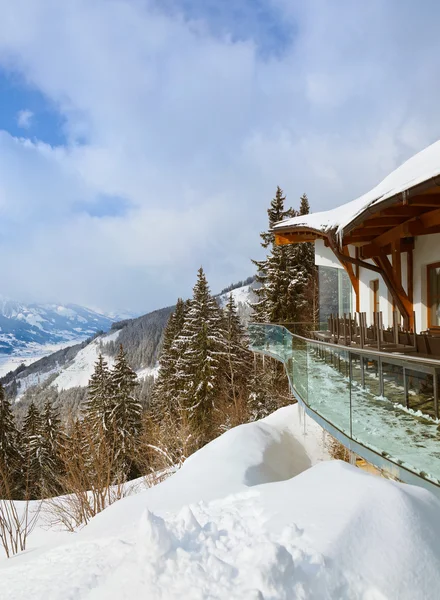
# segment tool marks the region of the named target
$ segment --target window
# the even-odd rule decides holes
[[[432,264],[427,267],[428,271],[427,275],[428,287],[428,328],[440,328],[440,262]]]
[[[351,301],[352,297],[352,289],[350,280],[344,269],[319,265],[318,267],[319,279],[319,318],[321,327],[326,327],[328,319],[330,315],[341,316],[348,314],[352,311]]]

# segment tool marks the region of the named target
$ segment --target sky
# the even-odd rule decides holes
[[[440,138],[440,38],[437,31],[440,5],[430,0],[415,4],[412,0],[307,0],[13,0],[0,0],[0,256],[0,293],[22,301],[73,302],[106,311],[146,312],[190,295],[198,267],[203,264],[213,292],[254,273],[250,258],[262,258],[259,233],[267,227],[267,208],[278,184],[285,190],[289,205],[298,206],[300,194],[307,192],[313,212],[345,203],[371,188],[405,159]]]

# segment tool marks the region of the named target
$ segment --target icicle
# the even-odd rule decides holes
[[[348,450],[349,454],[349,463],[354,466],[356,466],[356,460],[357,456],[352,450]]]

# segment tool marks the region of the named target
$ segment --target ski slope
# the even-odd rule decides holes
[[[440,502],[427,491],[372,476],[345,463],[329,460],[320,428],[300,413],[297,405],[282,409],[262,421],[238,427],[227,432],[188,459],[181,469],[161,484],[116,503],[99,515],[79,533],[69,535],[39,530],[31,537],[29,550],[11,560],[0,560],[0,599],[66,600],[175,599],[275,600],[279,599],[360,600],[437,600],[440,583]]]

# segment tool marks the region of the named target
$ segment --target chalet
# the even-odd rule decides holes
[[[411,158],[389,175],[377,186],[359,198],[332,210],[289,219],[275,225],[276,244],[291,244],[314,241],[320,282],[320,321],[324,323],[331,314],[365,313],[367,324],[371,326],[375,324],[375,315],[381,315],[381,324],[385,329],[393,326],[393,315],[397,310],[399,326],[404,329],[434,336],[440,333],[440,140]]]
[[[368,193],[336,209],[284,220],[273,227],[277,245],[314,242],[319,276],[319,327],[304,328],[304,324],[254,323],[249,325],[249,344],[252,351],[278,360],[284,364],[292,394],[309,415],[357,456],[400,480],[426,487],[440,496],[440,150],[440,140],[408,160]]]

